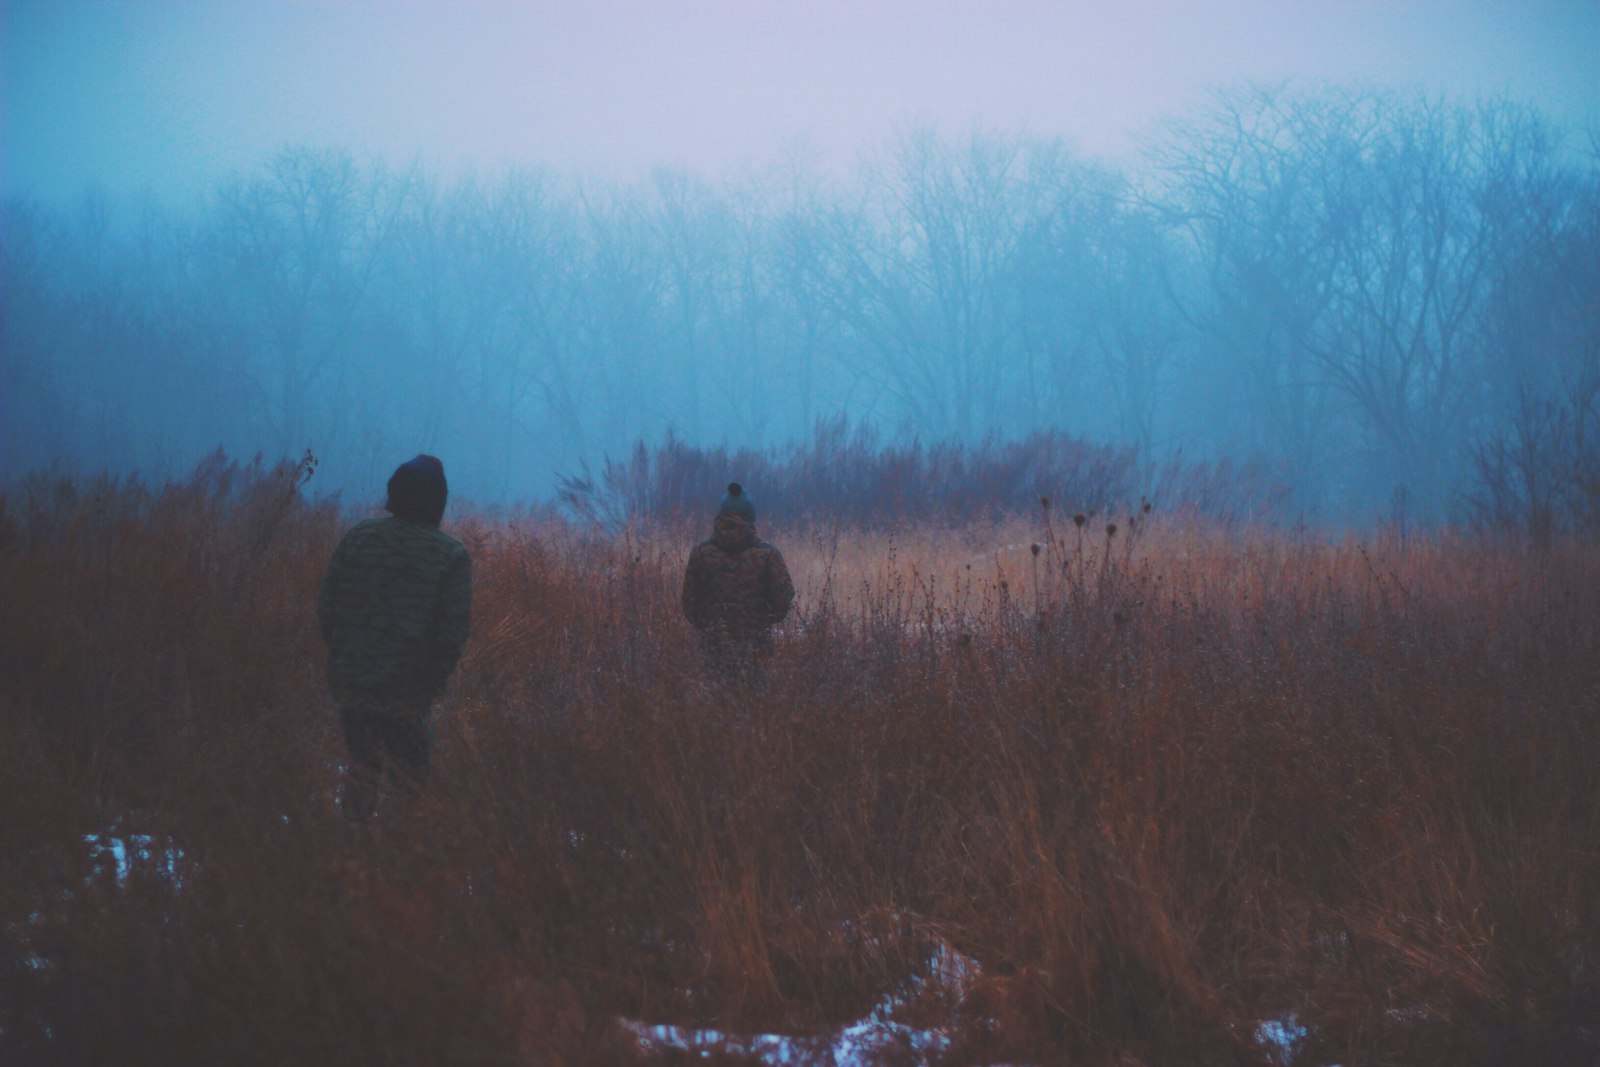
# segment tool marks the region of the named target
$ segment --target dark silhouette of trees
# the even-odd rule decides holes
[[[536,172],[445,179],[362,164],[343,153],[290,148],[200,202],[176,209],[87,199],[69,212],[20,201],[4,204],[0,447],[12,475],[56,461],[170,471],[214,450],[321,456],[321,484],[372,488],[399,453],[449,452],[466,495],[507,501],[551,493],[559,479],[671,433],[689,447],[781,447],[840,414],[886,427],[892,438],[976,443],[1053,431],[1134,449],[1151,485],[1173,454],[1283,473],[1307,518],[1469,517],[1533,532],[1596,528],[1600,382],[1600,157],[1576,153],[1536,113],[1500,100],[1468,105],[1392,92],[1229,90],[1166,130],[1137,169],[1085,162],[1054,141],[980,130],[952,140],[924,127],[901,132],[854,181],[827,180],[797,159],[722,185],[664,170],[635,185],[576,184]]]
[[[215,244],[224,271],[213,297],[229,304],[244,351],[235,355],[252,366],[262,393],[255,414],[266,421],[269,441],[284,455],[294,455],[310,442],[313,424],[341,431],[344,404],[318,404],[327,394],[316,389],[356,345],[369,302],[370,286],[382,258],[390,252],[389,240],[412,191],[410,181],[362,168],[347,154],[290,147],[253,177],[232,183],[220,193]]]
[[[1316,457],[1340,456],[1347,498],[1407,501],[1426,519],[1445,517],[1451,488],[1460,484],[1488,357],[1483,320],[1498,263],[1528,236],[1514,220],[1520,205],[1549,195],[1556,145],[1536,115],[1502,103],[1460,106],[1422,97],[1331,91],[1310,95],[1255,89],[1220,95],[1211,111],[1183,128],[1157,154],[1166,183],[1165,210],[1190,233],[1207,281],[1193,319],[1240,362],[1246,410],[1257,412],[1259,441],[1283,441],[1295,468],[1337,490],[1337,470]]]
[[[982,434],[1019,429],[1010,413],[1025,384],[1019,381],[1022,321],[1029,313],[1015,279],[1023,242],[1052,209],[1055,188],[1067,172],[1059,146],[981,132],[956,145],[940,140],[931,129],[919,128],[893,142],[887,160],[870,171],[869,194],[860,204],[832,211],[827,250],[832,312],[849,328],[853,342],[845,351],[851,365],[894,397],[913,426],[925,434],[970,440]]]
[[[1482,329],[1488,369],[1482,384],[1483,406],[1473,444],[1474,475],[1468,497],[1474,516],[1494,529],[1523,531],[1542,543],[1562,529],[1600,535],[1600,181],[1593,171],[1542,176],[1532,195],[1506,199],[1504,228],[1510,248],[1498,264]]]

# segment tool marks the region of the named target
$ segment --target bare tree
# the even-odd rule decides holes
[[[306,446],[318,382],[349,345],[366,304],[370,283],[409,192],[409,182],[362,170],[347,154],[292,148],[281,152],[258,176],[228,185],[220,196],[222,226],[220,249],[228,271],[224,290],[255,346],[272,434],[284,455],[296,454]],[[324,425],[338,413],[318,412]]]
[[[1463,471],[1467,435],[1483,362],[1480,321],[1506,231],[1502,205],[1533,194],[1529,180],[1550,148],[1547,136],[1531,113],[1499,103],[1463,108],[1423,97],[1334,91],[1297,95],[1256,89],[1220,95],[1211,112],[1177,130],[1172,141],[1155,155],[1166,179],[1165,204],[1172,218],[1187,226],[1210,279],[1210,303],[1195,317],[1243,358],[1250,371],[1251,396],[1302,472],[1317,468],[1317,457],[1334,455],[1330,433],[1351,418],[1357,448],[1338,450],[1366,471],[1362,490],[1370,502],[1388,495],[1379,482],[1411,499],[1425,518],[1439,518]]]
[[[975,131],[961,146],[949,145],[925,128],[913,130],[894,143],[887,163],[868,173],[874,195],[860,210],[834,209],[827,248],[834,285],[831,308],[855,336],[854,364],[892,394],[919,428],[936,436],[953,435],[966,439],[1007,428],[1010,374],[1020,363],[1020,318],[1014,271],[1021,240],[1052,209],[1054,184],[1063,171],[1060,147]]]
[[[1481,389],[1484,401],[1472,450],[1475,478],[1467,499],[1475,519],[1499,530],[1519,530],[1544,543],[1563,529],[1600,536],[1600,155],[1598,151],[1577,167],[1543,170],[1537,182],[1521,182],[1516,188],[1527,195],[1509,197],[1500,205],[1509,246],[1496,268],[1494,289],[1482,330],[1488,361]]]
[[[445,190],[419,181],[393,233],[390,253],[384,257],[385,320],[394,340],[379,354],[406,384],[402,398],[422,444],[450,441],[459,452],[458,468],[484,493],[509,494],[520,456],[535,440],[525,408],[539,386],[540,356],[548,342],[546,318],[560,258],[555,245],[563,228],[542,176],[512,173],[489,185],[469,176]]]
[[[72,336],[77,319],[69,305],[72,282],[64,274],[67,237],[65,220],[33,202],[9,199],[0,208],[0,339],[0,464],[9,472],[30,470],[71,454],[74,434],[67,386],[71,379],[63,343]]]
[[[1174,242],[1160,218],[1138,200],[1128,179],[1113,171],[1076,166],[1060,182],[1055,209],[1031,231],[1019,250],[1013,283],[1018,291],[1022,354],[1040,403],[1039,424],[1058,425],[1070,420],[1102,430],[1150,455],[1157,437],[1157,420],[1171,382],[1171,367],[1191,328],[1181,319],[1171,298],[1184,251]]]
[[[1496,224],[1488,192],[1495,183],[1514,181],[1517,152],[1540,150],[1533,137],[1499,129],[1522,118],[1499,108],[1459,109],[1430,99],[1357,98],[1313,129],[1321,158],[1323,227],[1336,254],[1328,310],[1309,339],[1308,349],[1332,382],[1358,406],[1377,439],[1376,457],[1429,518],[1439,518],[1452,488],[1457,482],[1482,349],[1475,334],[1492,278]]]
[[[1172,124],[1164,141],[1152,150],[1159,208],[1190,244],[1203,283],[1178,304],[1182,316],[1212,340],[1212,378],[1238,383],[1220,390],[1235,422],[1224,448],[1282,456],[1297,470],[1307,500],[1321,499],[1333,424],[1330,390],[1304,359],[1308,336],[1329,300],[1330,250],[1318,234],[1315,213],[1316,162],[1300,150],[1280,90],[1260,88],[1216,94],[1209,108],[1193,119]]]

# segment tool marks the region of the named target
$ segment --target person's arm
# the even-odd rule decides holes
[[[777,549],[772,548],[766,566],[766,576],[767,598],[770,625],[777,625],[785,619],[791,607],[795,593],[791,578],[783,556]]]
[[[331,644],[334,625],[334,618],[340,578],[344,563],[346,541],[341,540],[330,560],[322,578],[317,597],[316,604],[319,629],[325,644]]]
[[[681,596],[681,604],[683,612],[688,621],[697,629],[706,629],[706,623],[704,606],[708,574],[706,564],[701,551],[697,548],[691,551],[686,569]]]
[[[455,669],[470,632],[472,572],[470,558],[463,550],[453,561],[445,573],[438,608],[438,622],[435,632],[434,659],[434,694],[442,691],[448,679]]]

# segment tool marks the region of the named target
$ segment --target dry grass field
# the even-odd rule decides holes
[[[702,524],[596,533],[551,520],[452,513],[446,523],[475,559],[474,635],[442,708],[433,777],[421,797],[392,797],[367,833],[349,827],[337,807],[342,753],[311,602],[346,515],[301,499],[293,473],[212,465],[167,488],[43,481],[3,499],[0,532],[0,1058],[9,1063],[587,1063],[671,1061],[638,1040],[639,1023],[711,1028],[727,1034],[827,1035],[892,999],[895,1022],[938,1040],[875,1053],[885,1062],[1084,1064],[1571,1064],[1600,1062],[1600,560],[1592,544],[1531,549],[1453,534],[1384,531],[1336,540],[1147,513],[1084,516],[1045,507],[992,524],[872,530],[770,527],[801,593],[762,686],[709,680],[676,603],[682,563]],[[1261,1021],[1292,1018],[1305,1032],[1290,1049],[1257,1040]],[[928,980],[936,960],[962,960],[960,982]]]

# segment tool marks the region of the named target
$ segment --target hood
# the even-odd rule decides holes
[[[737,554],[755,545],[758,539],[755,526],[743,516],[735,512],[725,512],[716,516],[712,541],[723,551],[732,554]]]
[[[430,455],[422,454],[400,465],[388,482],[386,510],[401,518],[436,525],[441,521],[447,499],[447,485],[441,461]]]

